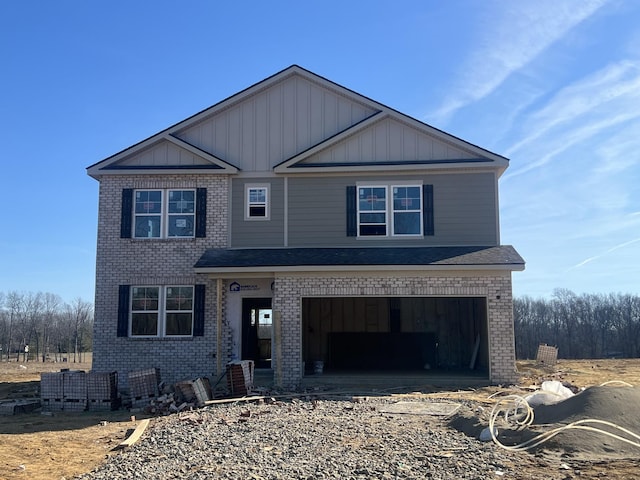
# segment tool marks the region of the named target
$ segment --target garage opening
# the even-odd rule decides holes
[[[305,374],[313,373],[313,366],[321,362],[325,370],[336,372],[356,371],[361,372],[385,371],[426,372],[461,372],[489,373],[489,363],[486,297],[332,297],[328,298],[304,298],[302,302],[302,321],[303,359],[305,363]]]

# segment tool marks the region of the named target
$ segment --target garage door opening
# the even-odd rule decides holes
[[[302,302],[302,321],[303,359],[305,363],[305,374],[311,374],[317,362],[323,362],[325,372],[363,372],[386,371],[445,373],[449,374],[462,373],[489,374],[489,360],[486,297],[332,297],[328,298],[304,298]]]

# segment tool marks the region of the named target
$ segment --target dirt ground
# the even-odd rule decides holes
[[[89,412],[71,413],[57,412],[53,415],[44,415],[39,411],[0,417],[0,480],[27,479],[32,480],[71,479],[76,475],[90,471],[105,460],[107,456],[119,454],[113,449],[119,444],[144,416],[135,412],[135,422],[131,418],[132,413],[126,410],[110,412]],[[618,379],[633,385],[640,385],[640,359],[608,359],[604,360],[561,360],[555,366],[541,366],[532,361],[518,361],[518,370],[521,375],[520,388],[538,385],[545,380],[557,380],[568,383],[577,388],[583,388]],[[38,398],[40,373],[58,371],[62,368],[90,371],[90,362],[63,364],[33,362],[19,363],[13,362],[0,362],[0,400]],[[580,472],[580,479],[612,478],[623,479],[634,479],[638,477],[638,462],[627,460],[613,460],[588,464]],[[478,400],[484,400],[498,389],[494,386],[475,391],[472,396]],[[455,398],[457,392],[451,392],[445,395]],[[468,390],[463,397],[469,399]]]

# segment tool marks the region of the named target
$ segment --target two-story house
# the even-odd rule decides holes
[[[524,261],[511,246],[500,245],[498,180],[509,164],[507,159],[434,128],[298,66],[292,66],[88,168],[88,174],[100,182],[95,311],[94,371],[118,371],[123,381],[130,370],[158,367],[164,380],[173,381],[221,373],[232,359],[252,359],[258,367],[272,368],[276,385],[293,387],[321,361],[326,371],[446,372],[450,375],[472,371],[492,383],[513,381],[515,373],[511,272],[524,269]]]

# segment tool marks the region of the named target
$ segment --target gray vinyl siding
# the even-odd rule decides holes
[[[492,173],[471,173],[467,174],[447,174],[418,176],[320,177],[288,178],[289,207],[288,212],[288,246],[324,246],[439,245],[494,245],[498,244],[497,233],[496,176]],[[346,237],[346,186],[369,181],[382,182],[417,180],[433,185],[435,235],[417,238],[400,238],[396,237],[378,238]]]
[[[232,180],[231,217],[231,247],[282,247],[284,243],[284,178],[269,178],[252,178],[242,179],[236,178]],[[270,215],[269,220],[245,220],[245,184],[269,184],[270,194]]]
[[[277,164],[303,151],[374,114],[377,110],[301,77],[292,76],[264,91],[260,91],[210,118],[177,132],[176,136],[196,147],[213,154],[244,171],[268,172]]]

